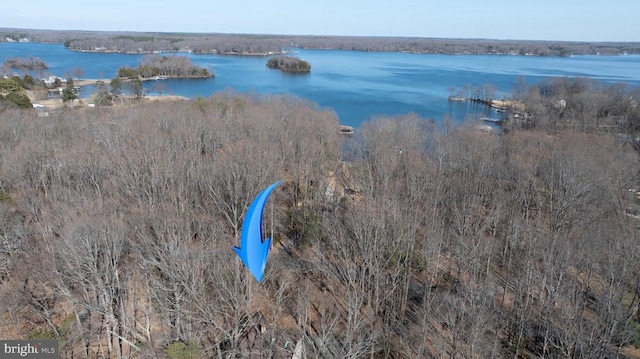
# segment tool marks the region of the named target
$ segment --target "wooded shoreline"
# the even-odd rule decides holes
[[[479,54],[542,56],[605,55],[640,54],[640,42],[585,42],[518,40],[461,39],[393,37],[322,36],[225,34],[182,33],[118,32],[16,29],[0,28],[0,42],[24,40],[34,42],[63,43],[69,50],[91,52],[149,53],[161,51],[179,51],[199,53],[215,53],[228,55],[263,56],[278,54],[291,48],[348,50],[372,52],[402,52],[432,54]]]

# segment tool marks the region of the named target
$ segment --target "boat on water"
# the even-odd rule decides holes
[[[494,124],[500,125],[506,120],[504,119],[498,119],[486,117],[482,117],[478,119],[485,122],[495,123]]]

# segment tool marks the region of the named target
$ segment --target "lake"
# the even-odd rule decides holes
[[[585,77],[612,84],[621,82],[640,88],[640,55],[549,57],[498,55],[449,55],[359,52],[340,50],[293,50],[294,54],[312,65],[312,73],[293,75],[265,68],[267,57],[237,56],[209,54],[179,53],[190,58],[194,64],[213,70],[216,78],[193,80],[174,79],[144,82],[144,87],[151,93],[173,94],[193,98],[198,96],[207,97],[217,92],[229,89],[244,93],[267,94],[292,94],[316,103],[321,108],[333,108],[342,123],[356,127],[364,121],[379,115],[396,115],[412,113],[439,121],[448,116],[456,123],[469,118],[489,117],[498,118],[499,114],[481,105],[447,101],[450,88],[461,89],[466,85],[477,86],[492,84],[497,90],[496,97],[509,96],[520,77],[529,85],[553,77]],[[8,57],[39,57],[49,65],[49,69],[38,75],[54,74],[63,77],[74,68],[83,68],[83,78],[111,79],[122,66],[136,67],[143,55],[104,53],[86,53],[69,51],[60,44],[20,43],[0,43],[0,64]],[[87,98],[93,91],[93,87],[83,89],[82,96]]]

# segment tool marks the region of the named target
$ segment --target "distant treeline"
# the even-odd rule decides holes
[[[277,56],[270,58],[267,62],[267,67],[271,69],[278,69],[285,72],[306,73],[311,72],[311,65],[307,62],[296,57],[282,56]]]
[[[160,51],[190,51],[194,52],[248,55],[266,55],[281,52],[285,49],[293,47],[307,49],[332,49],[379,52],[403,52],[445,54],[505,54],[543,56],[567,56],[573,54],[607,54],[640,53],[640,42],[625,43],[607,42],[522,41],[512,40],[417,38],[395,37],[312,36],[258,35],[234,34],[205,34],[159,33],[70,31],[0,29],[0,42],[8,39],[26,39],[36,42],[49,42],[62,43],[70,49],[78,51],[90,51],[136,53]]]
[[[123,67],[118,70],[118,77],[129,78],[139,77],[148,78],[159,76],[164,76],[176,78],[203,78],[212,77],[213,73],[204,68],[192,64],[191,60],[184,56],[175,56],[177,55],[166,56],[154,55],[146,55],[142,60],[141,64],[136,68]]]

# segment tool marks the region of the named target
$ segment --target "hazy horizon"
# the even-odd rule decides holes
[[[347,3],[334,0],[327,0],[321,3],[298,3],[292,5],[283,0],[232,2],[216,4],[197,1],[183,2],[177,7],[171,4],[146,1],[130,2],[115,0],[108,3],[91,3],[91,7],[66,0],[55,3],[33,0],[28,7],[18,7],[8,4],[0,4],[0,22],[5,28],[59,30],[144,32],[215,33],[282,35],[402,37],[554,41],[625,42],[639,41],[635,16],[640,10],[640,3],[627,0],[613,0],[606,3],[567,0],[560,4],[550,0],[541,0],[535,3],[520,4],[504,0],[494,1],[490,4],[467,0],[452,2],[438,0],[428,1],[402,0],[391,3],[379,1],[366,2],[358,0]]]

